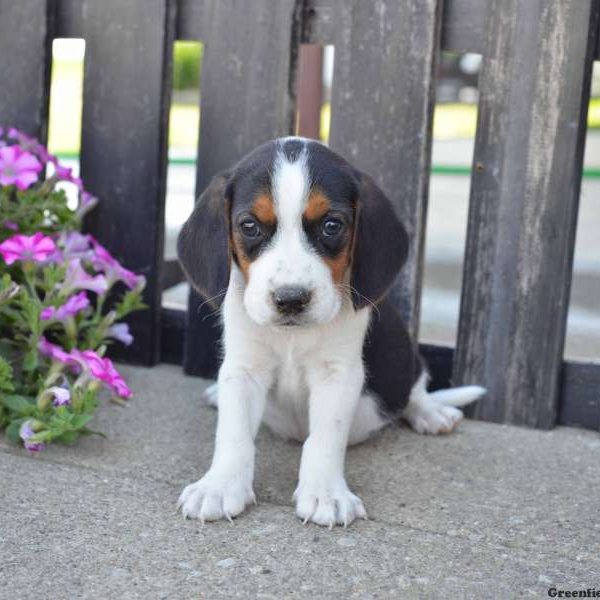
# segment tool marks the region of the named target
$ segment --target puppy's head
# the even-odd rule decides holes
[[[346,304],[357,309],[380,300],[393,282],[407,255],[408,241],[406,232],[396,217],[389,201],[372,180],[320,143],[298,138],[286,138],[266,143],[256,149],[231,170],[216,176],[200,198],[193,213],[184,226],[178,240],[179,258],[192,284],[204,295],[218,302],[227,287],[232,261],[241,272],[244,280],[243,302],[248,315],[257,323],[283,327],[306,326],[330,322]]]

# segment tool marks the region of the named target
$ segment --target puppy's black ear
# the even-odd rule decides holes
[[[409,245],[407,232],[396,216],[390,201],[370,177],[361,173],[360,178],[361,183],[357,207],[354,252],[351,281],[353,306],[357,309],[361,308],[372,302],[376,303],[384,296],[398,274],[408,255]]]
[[[228,285],[230,266],[229,237],[229,210],[228,185],[231,172],[224,172],[215,176],[198,200],[192,213],[184,225],[178,237],[177,248],[179,260],[191,284],[216,306],[220,305]]]

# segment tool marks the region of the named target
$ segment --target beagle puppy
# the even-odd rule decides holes
[[[303,442],[298,483],[294,496],[299,519],[325,526],[348,525],[357,517],[367,518],[362,501],[349,489],[344,476],[346,446],[362,442],[386,425],[402,417],[419,433],[436,434],[453,430],[462,417],[459,407],[476,400],[486,390],[472,386],[427,393],[427,373],[401,319],[386,294],[401,269],[408,252],[408,234],[396,217],[390,202],[373,180],[319,142],[295,137],[273,140],[255,149],[231,169],[215,177],[201,197],[177,240],[180,261],[192,285],[213,303],[222,306],[224,356],[217,383],[208,390],[208,401],[219,407],[214,456],[209,470],[200,480],[184,488],[178,503],[185,516],[207,521],[238,516],[255,498],[253,491],[255,455],[254,440],[262,420],[278,435]]]

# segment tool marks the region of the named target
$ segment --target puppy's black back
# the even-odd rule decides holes
[[[370,326],[366,336],[363,348],[363,354],[366,370],[365,388],[377,394],[380,400],[380,411],[386,415],[397,417],[408,403],[410,392],[423,370],[421,361],[399,313],[386,296],[372,312]]]

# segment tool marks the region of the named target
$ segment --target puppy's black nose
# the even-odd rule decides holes
[[[306,288],[299,286],[284,286],[276,289],[272,293],[273,301],[279,313],[286,315],[293,315],[302,312],[311,299],[311,292]]]

